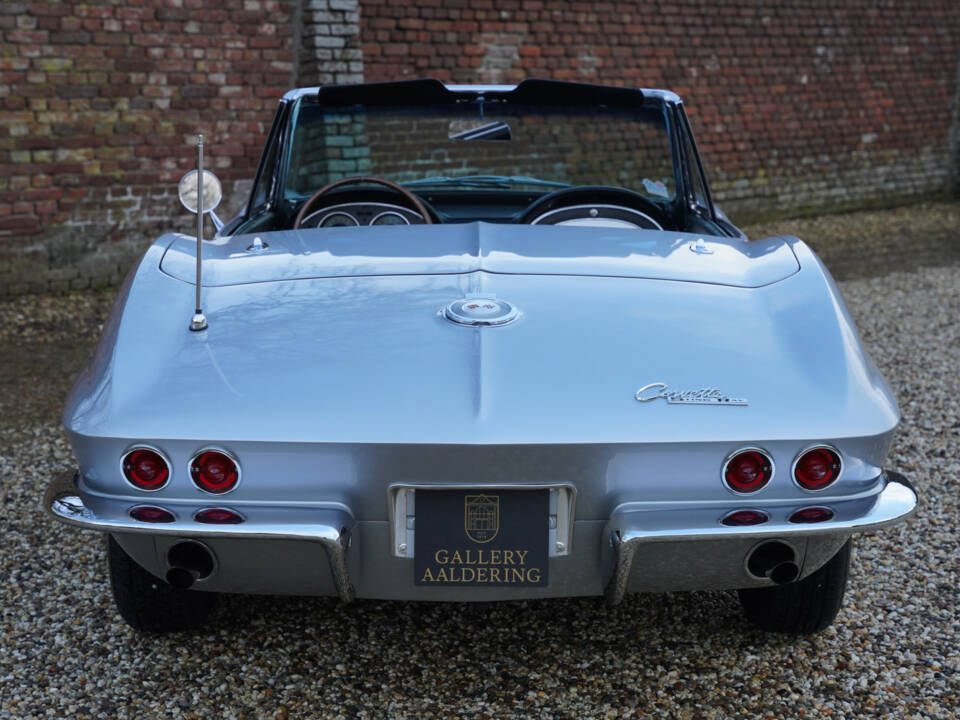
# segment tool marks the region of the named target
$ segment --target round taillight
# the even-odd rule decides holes
[[[206,524],[216,524],[220,525],[229,524],[238,524],[243,522],[244,518],[234,511],[224,508],[206,508],[197,512],[194,516],[195,521]]]
[[[170,474],[169,467],[164,457],[154,450],[147,448],[135,448],[128,452],[122,459],[122,470],[126,480],[139,489],[152,491],[161,489],[168,481]]]
[[[129,515],[134,519],[142,522],[155,523],[170,523],[175,521],[175,517],[171,512],[159,507],[149,506],[139,506],[129,510]]]
[[[819,447],[808,450],[799,457],[794,466],[794,477],[799,486],[807,490],[819,490],[825,488],[834,482],[840,474],[841,462],[838,454],[829,448]]]
[[[768,515],[762,511],[746,509],[732,512],[727,515],[721,520],[722,524],[729,526],[749,526],[761,524],[765,522],[769,519]]]
[[[191,462],[190,471],[193,481],[200,489],[213,494],[223,494],[235,488],[239,480],[240,474],[238,465],[231,457],[220,451],[214,450],[208,450],[200,453]]]
[[[759,490],[767,484],[773,473],[773,462],[764,452],[754,449],[748,449],[737,453],[728,459],[723,470],[723,476],[726,483],[733,491],[740,493],[751,493]]]
[[[834,513],[831,509],[824,507],[809,507],[795,511],[789,518],[789,522],[794,523],[808,524],[828,521],[834,517]]]

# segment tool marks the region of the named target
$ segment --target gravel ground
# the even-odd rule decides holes
[[[796,639],[766,635],[745,624],[733,593],[687,593],[631,597],[611,611],[598,599],[479,606],[360,602],[347,607],[328,599],[231,597],[222,605],[209,632],[156,637],[135,635],[116,616],[105,577],[101,537],[47,521],[37,504],[50,473],[72,463],[55,416],[70,377],[88,351],[112,299],[104,294],[28,298],[0,305],[0,515],[4,528],[0,575],[0,718],[290,717],[557,718],[668,717],[702,720],[734,718],[956,718],[960,712],[960,613],[958,609],[960,432],[960,282],[956,265],[892,273],[887,266],[879,276],[840,283],[868,347],[900,399],[904,421],[889,464],[918,482],[924,505],[914,522],[858,541],[847,599],[836,625],[818,636]],[[829,239],[833,221],[837,238],[869,220],[879,228],[895,226],[909,210],[797,222],[789,231]],[[932,259],[948,257],[960,240],[960,222],[947,222],[951,246]],[[915,223],[904,224],[904,243],[930,211],[920,208]],[[956,205],[938,208],[956,221]],[[861,255],[873,246],[858,242]]]

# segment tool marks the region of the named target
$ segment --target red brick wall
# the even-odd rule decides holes
[[[547,2],[539,0],[422,0],[416,3],[362,1],[361,35],[367,81],[427,75],[454,82],[515,82],[530,76],[674,89],[684,97],[717,195],[736,220],[753,216],[888,203],[908,195],[944,191],[950,169],[947,145],[960,49],[960,4],[955,0],[904,2],[797,0],[786,2],[690,0],[683,2]]]
[[[175,199],[175,180],[194,163],[193,137],[199,129],[207,135],[208,163],[225,181],[225,216],[243,202],[278,96],[291,85],[428,76],[456,82],[516,82],[528,75],[671,88],[685,96],[716,193],[735,220],[887,203],[946,189],[951,166],[947,139],[953,118],[955,175],[960,177],[960,113],[955,109],[960,48],[960,7],[955,0],[904,2],[794,0],[790,3],[696,0],[674,3],[543,2],[536,0],[421,0],[403,3],[380,0],[0,0],[0,296],[115,283],[151,239],[171,228],[188,230],[192,223]]]
[[[191,222],[176,200],[175,181],[195,163],[195,132],[203,130],[209,149],[207,163],[224,181],[226,195],[234,208],[245,200],[242,182],[251,179],[279,96],[289,88],[293,76],[291,23],[293,6],[291,0],[90,0],[84,4],[54,0],[0,0],[0,296],[23,292],[115,283],[151,239],[171,227],[190,228]]]

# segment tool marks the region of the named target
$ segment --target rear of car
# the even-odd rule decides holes
[[[669,93],[530,80],[512,88],[446,88],[435,81],[296,91],[283,100],[246,211],[209,240],[171,233],[154,242],[123,288],[96,355],[70,392],[63,418],[77,458],[77,470],[49,485],[44,505],[58,520],[107,533],[111,579],[119,611],[133,627],[159,632],[203,623],[218,593],[268,593],[433,601],[486,601],[603,595],[614,605],[633,592],[737,588],[749,619],[770,630],[811,633],[832,623],[843,597],[852,535],[902,521],[914,511],[917,495],[906,480],[883,466],[899,417],[894,397],[865,352],[830,274],[802,241],[787,237],[749,242],[714,208],[679,99]],[[183,181],[201,212],[217,204],[201,171]]]

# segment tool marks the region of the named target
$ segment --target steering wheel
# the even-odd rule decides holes
[[[423,218],[424,224],[432,224],[431,216],[420,200],[412,193],[398,184],[382,178],[367,176],[355,176],[338,180],[330,183],[316,191],[303,205],[297,215],[292,229],[299,229],[303,220],[310,215],[312,211],[322,197],[331,191],[342,186],[357,184],[376,184],[384,186],[402,195],[416,210]]]
[[[664,209],[644,196],[631,190],[612,186],[581,186],[561,189],[542,196],[526,209],[519,222],[530,224],[547,213],[564,209],[595,204],[599,205],[618,206],[634,210],[648,217],[651,229],[662,230],[669,221]]]

